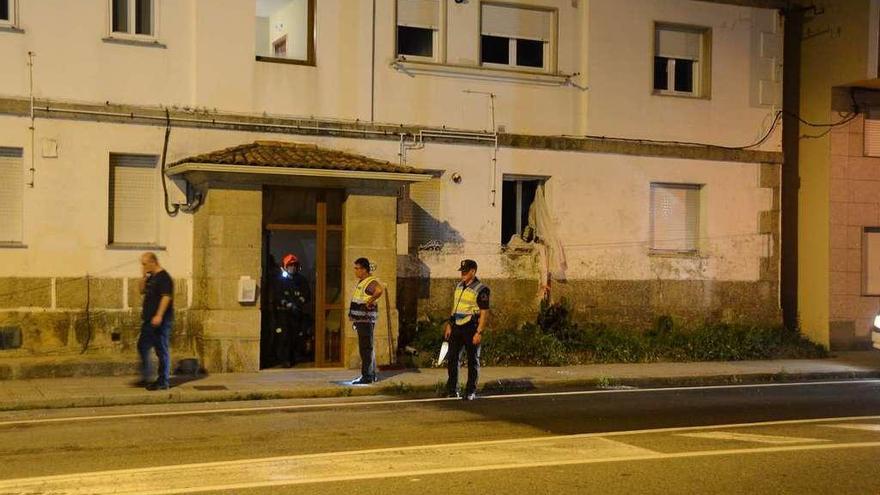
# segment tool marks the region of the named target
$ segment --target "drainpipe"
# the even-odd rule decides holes
[[[781,239],[780,300],[784,327],[791,329],[798,329],[798,241],[799,189],[800,185],[799,168],[799,144],[800,124],[797,118],[800,114],[801,66],[801,41],[803,30],[804,10],[796,5],[783,11],[784,19],[783,102],[783,164],[781,170]]]
[[[370,114],[370,122],[375,122],[375,71],[376,49],[376,0],[372,0],[372,14],[371,35],[372,39],[371,46],[371,76],[370,81],[371,85]]]

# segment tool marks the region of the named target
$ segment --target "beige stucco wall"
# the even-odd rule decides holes
[[[682,0],[629,0],[622,2],[611,0],[590,0],[588,73],[589,97],[587,132],[592,135],[692,141],[731,146],[743,146],[755,142],[767,132],[781,104],[782,23],[776,11]],[[711,29],[712,42],[711,55],[712,68],[710,97],[694,98],[653,95],[654,22],[681,24]],[[778,101],[775,106],[759,105],[758,80],[776,80]],[[778,128],[774,135],[761,149],[781,150],[781,132]]]
[[[373,60],[370,0],[323,0],[317,3],[317,67],[255,61],[255,3],[236,0],[184,0],[160,3],[157,37],[163,48],[114,44],[100,41],[107,34],[106,0],[75,2],[22,2],[20,16],[23,33],[0,33],[0,57],[11,69],[0,73],[0,95],[28,96],[27,51],[35,51],[34,92],[39,97],[84,101],[196,107],[204,109],[430,125],[470,129],[491,129],[491,115],[487,96],[464,91],[495,93],[495,122],[511,132],[546,134],[583,134],[692,141],[737,145],[753,142],[768,126],[771,109],[752,106],[756,69],[754,36],[777,25],[772,11],[686,0],[528,0],[510,2],[556,8],[558,21],[558,71],[577,75],[571,80],[581,87],[538,84],[534,80],[507,81],[496,78],[405,74],[389,67],[394,57],[394,0],[376,0],[375,56]],[[653,21],[700,25],[713,28],[712,99],[663,98],[651,95]],[[479,1],[459,3],[447,0],[447,63],[473,65],[479,61]],[[776,137],[765,148],[779,149]],[[75,30],[65,29],[72,21],[79,27]]]

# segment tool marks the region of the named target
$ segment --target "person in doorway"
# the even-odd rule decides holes
[[[448,366],[447,397],[460,397],[458,377],[462,350],[467,350],[468,379],[465,390],[465,400],[475,400],[480,363],[481,339],[489,317],[489,303],[490,291],[476,276],[478,265],[474,260],[466,259],[461,261],[459,269],[462,280],[455,286],[451,316],[444,328],[444,339],[450,343],[447,361]]]
[[[374,343],[374,329],[378,314],[378,308],[376,301],[383,295],[383,289],[377,278],[371,275],[371,266],[368,259],[362,257],[354,261],[354,274],[358,280],[350,303],[349,316],[354,329],[358,336],[359,350],[362,363],[361,368],[361,376],[351,383],[355,385],[366,385],[378,381]]]
[[[148,390],[164,390],[170,388],[170,338],[174,315],[173,298],[174,286],[172,277],[160,266],[157,256],[151,252],[146,252],[140,256],[142,275],[139,286],[143,297],[141,330],[137,345],[141,361],[141,370],[142,382]],[[151,349],[155,351],[159,362],[158,376],[155,381],[150,381],[153,374],[150,353]]]
[[[311,298],[311,294],[308,280],[301,273],[301,263],[295,254],[286,254],[282,259],[279,272],[274,281],[273,300],[274,313],[273,346],[275,353],[276,362],[285,367],[290,367],[296,364],[299,350],[305,346],[305,309]]]

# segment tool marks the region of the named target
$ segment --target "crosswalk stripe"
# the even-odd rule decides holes
[[[709,432],[687,433],[678,434],[675,436],[721,440],[729,440],[767,444],[785,445],[789,444],[825,442],[830,440],[809,438],[769,435],[716,431],[718,432]]]

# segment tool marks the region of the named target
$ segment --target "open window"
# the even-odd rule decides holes
[[[255,36],[256,59],[261,61],[289,63],[303,65],[315,65],[315,0],[256,0],[256,13]]]
[[[533,240],[535,230],[529,227],[529,211],[535,199],[537,188],[544,182],[545,178],[534,178],[519,176],[505,176],[502,185],[502,218],[501,241],[502,245],[508,245],[516,236],[527,242]]]
[[[441,7],[444,0],[397,0],[396,43],[396,55],[410,59],[430,61],[438,60],[441,42]]]
[[[551,71],[555,48],[552,41],[555,23],[555,11],[502,4],[483,3],[481,7],[481,64],[488,67],[503,67],[530,70]]]
[[[0,0],[0,27],[9,28],[14,28],[16,25],[16,8],[17,0]]]
[[[706,28],[657,23],[655,27],[655,41],[653,86],[655,94],[701,97],[709,96],[710,65],[709,61],[710,51],[710,30]]]

